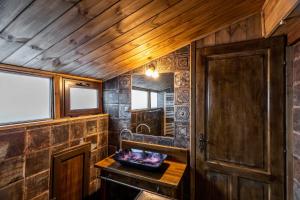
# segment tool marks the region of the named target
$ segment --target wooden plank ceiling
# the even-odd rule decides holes
[[[2,63],[70,74],[106,80],[126,72],[188,44],[193,40],[199,38],[249,15],[260,12],[264,0],[132,0],[21,0],[0,0],[0,62]]]

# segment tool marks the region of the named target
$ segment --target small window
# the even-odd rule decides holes
[[[39,77],[25,74],[8,72],[0,71],[0,95],[1,93],[0,102],[0,125],[7,124],[16,123],[39,120],[48,119],[52,117],[52,79],[47,77]]]
[[[148,93],[147,91],[137,90],[132,90],[132,108],[130,109],[147,109],[148,107]]]
[[[63,101],[64,110],[63,112],[64,116],[75,116],[93,114],[97,114],[102,112],[102,103],[101,98],[102,94],[100,93],[102,92],[101,85],[100,83],[90,82],[84,82],[75,80],[65,79],[64,80],[64,103]]]
[[[156,92],[151,92],[151,108],[157,108],[158,97],[158,93]]]

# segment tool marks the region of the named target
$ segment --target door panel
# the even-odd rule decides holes
[[[207,172],[206,177],[207,181],[208,179],[209,184],[206,185],[205,191],[205,199],[218,200],[222,199],[229,200],[230,198],[230,176],[221,173],[215,172],[211,171],[213,172]]]
[[[268,194],[269,190],[268,189],[268,185],[260,182],[247,179],[243,178],[239,178],[238,186],[239,188],[239,200],[260,200],[269,199]]]
[[[207,94],[206,99],[209,112],[207,116],[207,126],[206,137],[209,141],[206,152],[208,162],[209,160],[231,163],[236,165],[243,166],[265,170],[268,164],[267,155],[267,145],[268,133],[264,119],[267,119],[266,111],[268,106],[265,103],[267,99],[267,84],[268,78],[266,73],[268,65],[265,59],[267,59],[266,52],[261,52],[261,54],[253,55],[246,55],[234,54],[215,57],[208,57],[206,81]]]
[[[238,199],[243,200],[284,200],[284,194],[284,93],[284,78],[285,74],[284,57],[284,50],[285,40],[282,36],[269,39],[250,41],[218,46],[196,49],[196,117],[195,121],[196,127],[196,177],[197,199],[211,200],[216,199],[220,200],[227,199],[234,200]]]

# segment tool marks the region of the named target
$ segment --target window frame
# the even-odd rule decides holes
[[[98,114],[102,113],[102,84],[97,82],[88,81],[84,81],[75,79],[63,78],[63,89],[61,97],[61,112],[63,117],[73,117],[85,115]],[[96,89],[98,92],[98,106],[97,108],[87,109],[81,109],[71,110],[70,93],[70,88],[75,88],[73,87],[77,88]]]
[[[36,122],[49,120],[53,120],[54,119],[55,101],[54,82],[54,76],[49,74],[42,74],[31,72],[24,71],[11,69],[2,69],[0,66],[0,72],[20,75],[27,76],[42,78],[48,78],[50,81],[49,95],[50,105],[49,112],[50,110],[50,116],[49,118],[45,118],[30,120],[19,121],[4,123],[0,123],[0,127],[2,126],[19,124]]]

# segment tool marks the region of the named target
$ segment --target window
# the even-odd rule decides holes
[[[84,82],[75,80],[65,79],[64,80],[64,86],[63,115],[66,116],[75,116],[91,114],[97,114],[102,112],[101,88],[101,83],[91,82]]]
[[[144,109],[157,108],[158,106],[158,93],[156,92],[148,91],[144,90],[132,89],[131,96],[131,101],[132,101],[131,105],[131,109],[133,110],[140,109]]]
[[[71,110],[84,109],[91,109],[98,108],[98,91],[97,89],[79,88],[70,88],[70,108]]]
[[[132,108],[130,109],[147,109],[148,107],[148,93],[147,91],[137,90],[132,90]]]
[[[10,72],[0,71],[0,95],[1,93],[0,102],[0,124],[6,124],[37,120],[48,119],[52,117],[52,79],[45,77],[40,77],[18,73],[14,73]]]
[[[158,96],[157,92],[151,92],[151,108],[157,108],[158,107],[157,104],[158,100]]]

